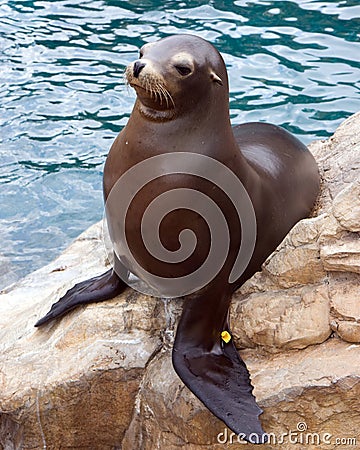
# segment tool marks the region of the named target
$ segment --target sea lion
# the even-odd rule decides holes
[[[127,82],[136,90],[137,98],[129,121],[113,143],[105,164],[103,183],[109,229],[115,252],[114,268],[101,276],[78,284],[67,292],[35,326],[41,325],[81,304],[108,299],[117,295],[126,287],[126,272],[135,273],[162,296],[183,296],[185,300],[174,343],[172,358],[176,372],[193,393],[232,430],[254,443],[266,440],[258,417],[261,412],[254,398],[247,368],[239,356],[230,333],[228,311],[232,293],[257,271],[297,221],[310,214],[319,190],[319,175],[314,158],[301,142],[282,128],[262,123],[249,123],[231,127],[229,116],[228,79],[224,62],[219,52],[207,41],[192,35],[176,35],[142,46],[139,59],[126,68]],[[189,280],[213,249],[220,255],[223,245],[227,250],[219,269],[209,280],[201,278],[191,289],[183,282],[173,288],[172,280]],[[225,219],[228,229],[223,235],[212,236],[212,224],[207,219],[221,225]],[[165,253],[164,258],[156,258],[142,239],[150,235],[149,243]],[[168,214],[169,199],[164,196],[168,191],[178,194],[179,205],[172,205],[172,212]],[[163,199],[167,205],[148,209],[157,199]],[[142,228],[142,219],[146,214],[148,226]],[[234,187],[238,186],[238,200],[234,194]],[[204,198],[209,199],[209,206],[204,207]],[[158,242],[150,236],[158,232]],[[190,245],[190,251],[183,251],[186,243]],[[166,260],[168,255],[175,254],[174,259]],[[123,199],[130,195],[131,203]]]

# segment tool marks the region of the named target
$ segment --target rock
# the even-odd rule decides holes
[[[333,204],[333,214],[343,228],[353,232],[360,232],[360,179],[351,184],[338,194],[335,198]]]
[[[135,293],[129,289],[124,295],[105,303],[93,304],[75,311],[58,322],[50,324],[40,330],[33,327],[36,319],[46,311],[52,302],[66,291],[76,280],[93,276],[106,270],[106,261],[101,239],[101,224],[97,224],[83,234],[54,262],[30,275],[4,292],[0,297],[0,349],[2,356],[2,363],[0,367],[0,448],[9,449],[47,448],[54,449],[66,448],[107,449],[120,448],[123,437],[132,417],[137,393],[148,361],[161,345],[161,332],[166,326],[164,305],[161,301]]]
[[[349,342],[360,342],[357,338],[357,325],[340,325],[341,321],[350,319],[337,314],[332,303],[337,296],[344,309],[349,301],[352,308],[359,297],[359,277],[349,274],[359,274],[360,260],[360,241],[357,229],[360,212],[359,193],[360,165],[360,112],[343,123],[329,140],[324,142],[316,142],[310,146],[319,164],[319,169],[322,176],[321,192],[311,218],[305,219],[296,224],[276,250],[263,265],[263,270],[246,282],[234,296],[232,322],[235,326],[238,345],[246,347],[261,346],[266,350],[272,352],[290,348],[298,348],[323,342],[329,337],[332,329]],[[344,290],[344,283],[349,294],[339,298],[338,289]],[[304,302],[303,296],[305,292],[313,301]],[[350,317],[351,322],[360,322],[358,318]],[[341,273],[346,274],[346,280],[342,277]]]
[[[360,323],[356,322],[348,321],[344,320],[340,322],[338,322],[334,320],[331,325],[333,330],[337,332],[338,335],[344,340],[348,342],[351,342],[356,343],[360,341]]]
[[[331,334],[329,315],[329,303],[328,288],[321,284],[317,288],[305,286],[299,289],[288,289],[284,292],[274,291],[250,294],[245,301],[236,301],[241,296],[241,292],[235,293],[231,314],[232,331],[236,337],[236,344],[240,347],[254,347],[260,345],[265,346],[268,351],[278,351],[282,349],[300,349],[312,344],[324,342]]]
[[[360,374],[359,347],[347,344],[335,338],[329,340],[320,346],[313,346],[301,351],[289,351],[273,355],[259,354],[257,350],[248,350],[240,352],[249,368],[255,388],[254,392],[264,412],[261,417],[264,428],[270,433],[270,444],[260,448],[303,449],[336,448],[336,439],[347,439],[346,449],[355,448],[359,437],[360,416],[357,412],[360,392],[360,377],[353,374]],[[191,450],[234,448],[256,449],[260,447],[240,441],[218,420],[202,406],[201,402],[183,385],[172,369],[170,351],[158,353],[150,363],[139,392],[137,407],[132,422],[125,435],[122,450],[132,450],[137,447],[146,450],[152,450],[156,448],[173,450],[183,448]],[[315,446],[303,446],[306,438],[311,445],[313,438]],[[355,439],[355,445],[351,445],[352,441],[348,439]],[[318,443],[327,444],[322,447]]]
[[[360,241],[359,236],[352,237],[350,233],[347,233],[342,236],[342,241],[335,243],[331,243],[327,245],[323,245],[321,248],[320,255],[324,269],[331,271],[351,272],[360,273]]]
[[[171,350],[182,301],[155,299],[130,290],[110,301],[76,309],[63,318],[40,329],[32,326],[66,290],[76,282],[104,272],[109,265],[102,241],[102,226],[97,224],[85,232],[55,261],[1,292],[0,299],[0,449],[24,449],[156,449],[173,450],[184,447],[188,450],[235,448],[244,448],[243,444],[224,427],[183,384],[171,367]],[[261,448],[281,448],[286,450],[352,448],[359,444],[360,351],[359,260],[359,224],[360,112],[345,121],[330,139],[310,146],[319,163],[323,187],[312,217],[299,222],[264,264],[263,270],[246,282],[234,296],[231,308],[231,324],[235,340],[250,371],[256,397],[264,412],[261,418],[264,428],[270,435],[269,443]],[[247,448],[260,448],[248,443]]]
[[[322,191],[317,205],[316,216],[324,212],[330,212],[333,207],[333,201],[339,193],[354,183],[359,182],[360,153],[359,149],[360,145],[360,134],[359,119],[360,111],[344,121],[336,131],[335,134],[326,141],[316,141],[309,146],[318,163],[322,180]],[[352,200],[356,204],[357,200]]]
[[[263,271],[267,275],[281,288],[289,288],[295,286],[299,286],[316,283],[322,280],[326,274],[322,263],[320,260],[320,253],[317,241],[321,233],[320,228],[324,226],[326,219],[324,216],[314,218],[300,221],[293,229],[267,261],[263,265]]]
[[[329,275],[329,286],[330,308],[332,319],[331,324],[332,330],[336,332],[341,338],[348,342],[359,343],[360,341],[360,306],[359,297],[360,275],[352,273],[337,273]]]

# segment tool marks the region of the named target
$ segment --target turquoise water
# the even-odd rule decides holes
[[[249,0],[200,2],[132,0],[128,1],[0,1],[0,244],[0,287],[51,260],[83,230],[102,217],[102,167],[111,142],[128,120],[135,94],[124,85],[123,72],[126,65],[137,57],[138,47],[144,43],[178,32],[192,32],[212,41],[223,54],[229,71],[231,119],[234,124],[248,121],[261,120],[281,125],[294,133],[306,143],[329,136],[344,119],[360,109],[360,8],[358,0],[330,1],[305,0],[291,1],[267,1]]]

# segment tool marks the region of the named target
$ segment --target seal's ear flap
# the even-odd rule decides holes
[[[213,71],[210,72],[210,77],[212,81],[217,83],[222,86],[223,86],[223,83],[221,78]]]

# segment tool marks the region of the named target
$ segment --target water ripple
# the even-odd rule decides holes
[[[310,0],[282,1],[278,0],[196,1],[170,0],[164,3],[148,0],[117,1],[113,0],[11,1],[0,0],[0,163],[1,208],[0,215],[0,232],[1,244],[0,277],[6,273],[21,275],[40,266],[58,254],[79,232],[102,216],[101,172],[104,159],[113,139],[126,122],[133,106],[134,94],[124,85],[123,72],[127,64],[136,57],[141,44],[175,33],[195,33],[213,42],[223,54],[229,72],[230,86],[230,112],[233,123],[262,120],[282,125],[295,133],[305,142],[329,136],[344,119],[360,109],[360,7],[357,0],[328,1]]]

